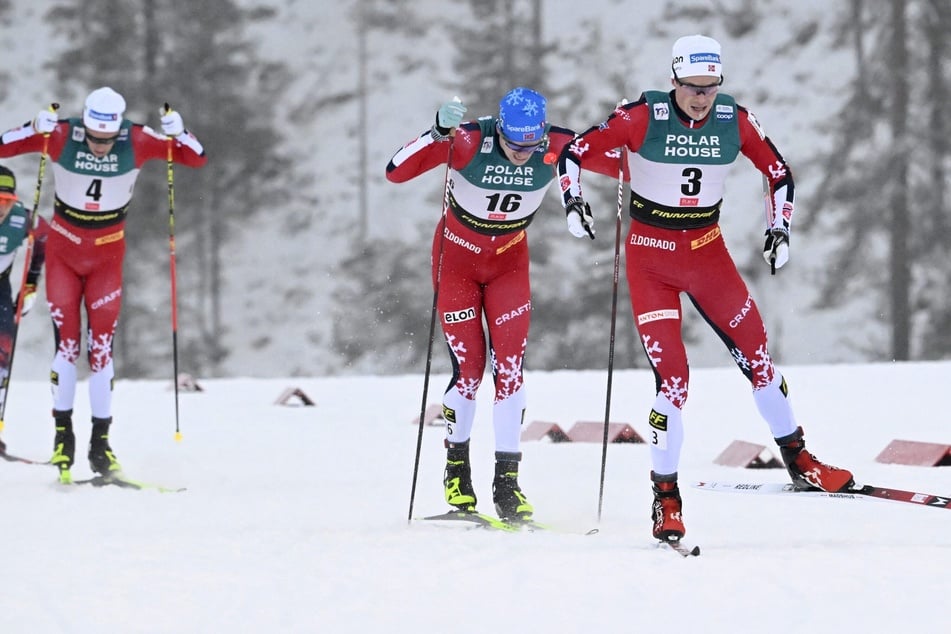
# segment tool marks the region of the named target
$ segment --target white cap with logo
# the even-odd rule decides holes
[[[672,51],[672,70],[674,75],[679,78],[699,76],[722,77],[721,46],[715,39],[702,35],[683,36],[674,43]]]
[[[121,126],[126,105],[124,98],[119,93],[108,87],[102,87],[91,92],[86,99],[83,114],[83,123],[86,128],[93,131],[110,133],[118,132]]]

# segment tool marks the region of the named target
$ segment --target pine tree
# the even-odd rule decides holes
[[[844,37],[851,41],[858,72],[849,85],[850,98],[836,119],[841,121],[834,150],[826,159],[826,177],[814,203],[815,219],[806,227],[833,235],[837,246],[822,267],[826,272],[818,305],[828,310],[839,309],[858,299],[870,300],[869,322],[877,321],[888,336],[860,348],[865,355],[880,360],[907,360],[917,358],[941,358],[951,352],[951,341],[947,336],[951,310],[946,291],[950,279],[945,242],[948,232],[944,167],[948,162],[947,122],[942,103],[948,89],[944,71],[949,59],[943,31],[951,21],[951,7],[945,2],[907,3],[900,0],[871,4],[855,1],[836,18]]]

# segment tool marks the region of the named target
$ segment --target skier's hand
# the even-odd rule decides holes
[[[184,124],[181,116],[177,111],[162,109],[160,111],[162,115],[161,120],[161,127],[164,134],[170,137],[177,137],[184,132]]]
[[[763,256],[766,262],[770,264],[772,274],[787,263],[789,259],[789,229],[788,222],[783,221],[783,225],[771,228],[766,231],[766,238],[763,250]]]
[[[565,208],[568,228],[572,235],[580,239],[586,235],[593,240],[595,236],[593,225],[593,216],[589,204],[580,197],[572,197],[568,202]]]
[[[441,105],[436,116],[436,130],[440,135],[444,137],[449,135],[452,129],[459,126],[467,109],[465,105],[457,98]]]
[[[57,114],[53,111],[47,108],[38,112],[32,123],[35,132],[39,134],[48,134],[54,131],[58,122]]]
[[[23,291],[23,297],[21,311],[21,317],[30,312],[35,303],[36,299],[37,288],[35,284],[26,284]]]

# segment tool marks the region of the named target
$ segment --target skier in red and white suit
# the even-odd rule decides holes
[[[627,277],[635,323],[656,378],[656,397],[649,418],[655,500],[653,508],[654,536],[660,539],[679,539],[684,533],[676,474],[684,435],[681,412],[687,398],[689,369],[682,334],[681,293],[685,293],[728,348],[737,365],[751,383],[754,400],[780,448],[795,485],[837,491],[852,485],[852,473],[819,462],[806,451],[788,399],[786,383],[768,353],[766,330],[757,306],[726,248],[718,223],[727,171],[742,152],[768,180],[773,209],[781,210],[767,219],[764,257],[776,270],[789,260],[789,228],[794,206],[794,185],[791,171],[750,111],[719,90],[722,80],[719,42],[698,34],[679,39],[673,46],[671,91],[645,91],[637,102],[619,106],[603,123],[583,133],[561,155],[558,168],[569,227],[575,236],[593,235],[591,210],[581,197],[580,168],[608,148],[626,147],[631,174],[630,226],[625,248]]]
[[[53,461],[60,469],[60,480],[70,481],[75,445],[71,416],[74,401],[81,336],[81,309],[85,307],[88,324],[87,357],[90,366],[89,393],[93,427],[89,451],[91,468],[102,475],[121,470],[108,442],[108,428],[112,421],[113,339],[120,311],[125,244],[124,227],[136,180],[145,161],[167,159],[170,145],[173,162],[197,168],[208,161],[201,144],[183,125],[181,116],[172,110],[162,114],[162,134],[123,118],[126,105],[123,97],[107,86],[88,94],[82,117],[58,120],[53,110],[43,109],[34,120],[0,135],[0,158],[43,151],[46,136],[55,180],[55,200],[48,241],[46,292],[54,327],[56,351],[52,364],[53,413],[56,430]]]
[[[477,501],[471,482],[468,448],[475,412],[475,399],[486,365],[485,318],[495,391],[493,418],[496,450],[496,471],[492,494],[499,516],[509,519],[529,519],[533,511],[517,484],[520,432],[526,401],[523,380],[523,358],[528,338],[531,308],[527,230],[554,177],[553,161],[575,133],[546,122],[546,98],[531,89],[517,87],[501,98],[499,116],[461,123],[466,107],[459,101],[448,102],[438,110],[436,124],[398,151],[387,166],[387,178],[393,182],[405,182],[453,159],[449,171],[448,211],[436,228],[432,248],[432,274],[434,287],[438,287],[437,308],[452,360],[453,375],[442,402],[447,425],[447,467],[444,479],[446,501],[462,510],[473,510]],[[620,154],[613,151],[591,160],[584,167],[616,176]]]

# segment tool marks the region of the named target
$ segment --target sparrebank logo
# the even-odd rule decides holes
[[[698,53],[694,54],[690,54],[689,59],[690,63],[700,63],[707,62],[719,64],[720,62],[720,55],[713,53]]]
[[[89,109],[87,114],[91,118],[99,121],[110,122],[118,120],[119,115],[115,113],[104,113]]]
[[[542,126],[535,124],[537,125],[515,126],[509,125],[505,125],[505,129],[510,131],[519,132],[533,132],[539,130]]]

